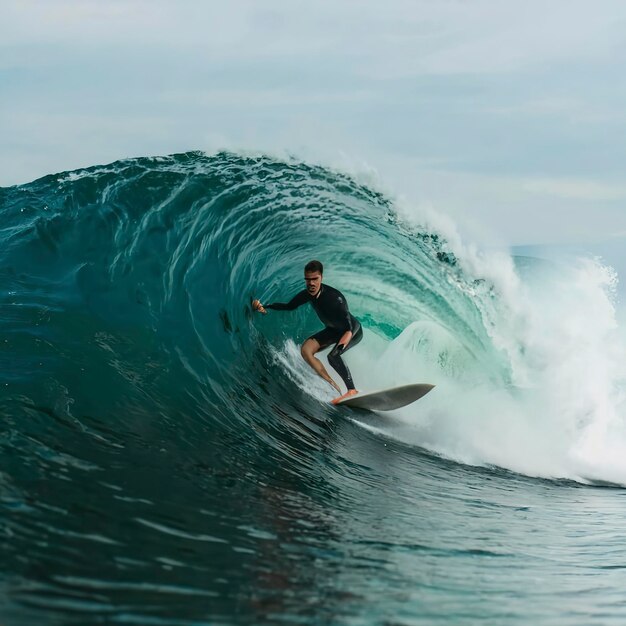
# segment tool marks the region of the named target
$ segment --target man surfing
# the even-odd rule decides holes
[[[307,303],[311,304],[325,328],[305,340],[301,348],[302,357],[313,368],[316,373],[341,394],[341,389],[327,372],[323,365],[315,356],[317,352],[335,344],[328,356],[328,362],[339,375],[345,384],[348,391],[331,401],[334,404],[357,393],[349,370],[340,356],[361,341],[363,334],[360,322],[350,314],[345,297],[337,289],[322,283],[323,267],[321,261],[313,260],[306,264],[304,271],[306,288],[299,292],[287,303],[275,303],[264,305],[257,299],[252,301],[252,306],[255,311],[266,314],[266,309],[281,310],[293,310]]]

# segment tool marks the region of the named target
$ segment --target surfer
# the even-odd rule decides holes
[[[315,356],[317,352],[335,344],[328,356],[328,362],[339,375],[345,384],[348,391],[331,401],[334,405],[340,400],[357,394],[350,371],[341,358],[344,353],[361,341],[363,333],[360,322],[350,314],[345,297],[337,289],[322,283],[323,267],[321,261],[313,260],[305,265],[304,274],[306,287],[292,298],[288,303],[275,303],[264,305],[257,299],[252,301],[252,306],[255,311],[266,314],[266,309],[291,311],[307,303],[311,304],[325,328],[305,340],[301,348],[302,356],[318,375],[325,380],[341,394],[341,389],[328,373],[323,365]]]

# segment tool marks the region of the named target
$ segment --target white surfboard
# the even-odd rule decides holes
[[[373,392],[361,393],[337,402],[336,406],[344,406],[369,410],[382,411],[398,409],[411,403],[422,397],[435,387],[431,384],[411,384]]]

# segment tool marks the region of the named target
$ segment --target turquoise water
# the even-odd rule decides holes
[[[480,252],[354,178],[316,166],[258,156],[189,153],[161,158],[142,158],[50,176],[26,185],[0,189],[0,447],[0,614],[3,624],[433,624],[621,624],[624,620],[626,464],[624,347],[612,270],[595,259],[579,258],[563,263]],[[346,357],[360,389],[419,381],[436,382],[435,391],[407,409],[382,416],[329,406],[333,393],[302,364],[297,345],[320,326],[310,310],[253,316],[249,299],[285,300],[302,287],[302,267],[313,257],[326,263],[325,281],[342,290],[365,330],[364,341]]]

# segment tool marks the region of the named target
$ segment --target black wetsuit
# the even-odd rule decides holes
[[[311,296],[305,288],[287,303],[274,303],[263,306],[267,309],[280,310],[293,310],[307,303],[311,304],[319,318],[325,325],[324,329],[310,337],[318,342],[323,350],[332,344],[337,344],[329,354],[328,359],[329,363],[342,378],[348,390],[355,389],[350,372],[341,358],[341,354],[361,341],[363,334],[360,322],[350,314],[345,297],[336,289],[322,283],[320,290],[316,296]],[[337,343],[346,331],[352,331],[352,337],[345,349]]]

